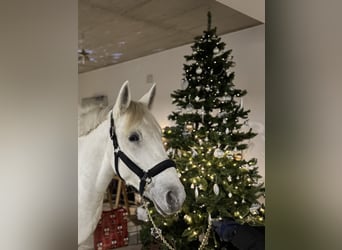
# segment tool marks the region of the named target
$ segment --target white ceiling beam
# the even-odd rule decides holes
[[[253,18],[264,23],[265,23],[265,0],[216,0],[216,1],[221,3],[240,12]]]

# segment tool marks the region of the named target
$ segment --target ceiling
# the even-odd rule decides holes
[[[79,0],[79,49],[84,49],[89,55],[89,60],[84,63],[79,63],[79,73],[88,72],[97,69],[123,62],[169,49],[193,42],[194,37],[200,35],[207,26],[207,13],[209,9],[212,14],[212,26],[217,26],[219,35],[239,30],[261,24],[261,22],[231,8],[214,0],[98,0]]]

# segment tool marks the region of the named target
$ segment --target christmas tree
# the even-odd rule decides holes
[[[185,56],[184,72],[181,84],[181,89],[174,91],[171,95],[177,108],[169,117],[176,125],[164,128],[165,143],[171,158],[175,160],[187,195],[186,200],[181,211],[175,215],[166,218],[159,215],[153,208],[149,208],[150,213],[156,225],[161,231],[167,241],[176,249],[219,249],[222,242],[222,235],[215,233],[215,229],[223,220],[241,224],[259,225],[264,223],[264,205],[257,200],[264,195],[264,186],[259,177],[256,158],[245,159],[244,152],[248,147],[248,142],[256,135],[248,125],[248,114],[251,110],[245,110],[243,106],[243,98],[248,92],[237,88],[233,83],[234,79],[232,50],[225,50],[226,45],[216,33],[216,28],[211,28],[211,14],[208,12],[208,26],[202,36],[195,37],[195,43],[191,46],[193,54]],[[146,246],[152,242],[158,242],[160,236],[156,234],[150,222],[143,226],[141,234],[145,249],[150,249]],[[160,249],[168,249],[165,244],[160,243]]]

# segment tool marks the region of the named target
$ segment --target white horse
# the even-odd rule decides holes
[[[78,243],[80,247],[92,234],[101,216],[104,193],[114,174],[118,174],[124,180],[153,202],[158,212],[163,215],[169,215],[179,211],[185,199],[184,188],[180,181],[174,163],[168,159],[162,143],[160,127],[150,112],[155,94],[155,85],[137,102],[131,100],[129,85],[126,81],[121,88],[114,107],[102,119],[93,114],[94,110],[90,112],[88,122],[83,113],[83,125],[88,123],[93,130],[89,131],[84,125],[78,140],[78,233]],[[98,126],[94,125],[95,116]],[[95,111],[101,117],[101,112]],[[111,127],[111,137],[109,132]]]

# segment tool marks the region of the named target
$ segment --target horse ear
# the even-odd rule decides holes
[[[147,105],[148,109],[151,109],[152,107],[153,102],[155,97],[156,91],[156,84],[154,83],[150,90],[142,97],[139,101]]]
[[[115,108],[117,113],[120,114],[124,113],[127,109],[130,104],[131,100],[131,96],[130,92],[129,83],[128,81],[125,81],[121,88],[116,101]]]

